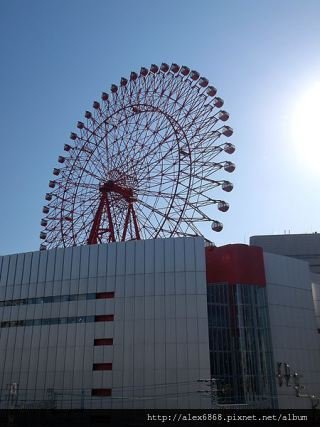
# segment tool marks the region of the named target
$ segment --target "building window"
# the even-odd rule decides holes
[[[259,401],[265,400],[268,395],[270,400],[266,405],[273,406],[274,388],[274,381],[272,369],[272,360],[270,334],[268,323],[268,310],[265,292],[265,288],[256,286],[246,285],[210,284],[207,288],[209,339],[211,377],[216,379],[217,393],[217,402],[221,404],[240,404],[255,405]]]
[[[94,339],[94,345],[96,346],[113,345],[113,338],[102,338],[98,339]]]
[[[113,321],[114,320],[114,316],[113,314],[109,314],[107,315],[96,315],[95,318],[95,322],[109,321]]]
[[[93,366],[93,370],[96,371],[107,371],[112,370],[112,363],[94,363]]]
[[[97,316],[88,316],[70,317],[52,318],[34,319],[18,320],[4,321],[0,322],[0,328],[4,328],[22,326],[36,326],[47,325],[60,324],[81,323],[98,322],[109,321],[113,321],[115,315],[99,315]]]
[[[50,303],[57,303],[74,301],[78,301],[98,299],[107,299],[114,298],[115,294],[114,292],[101,292],[99,293],[73,294],[71,295],[60,295],[34,298],[16,299],[4,300],[0,301],[0,307],[26,305]]]
[[[98,389],[92,389],[91,392],[91,396],[104,397],[113,395],[112,394],[112,389],[108,388],[100,388]]]
[[[114,298],[115,294],[114,292],[98,292],[100,293],[96,293],[96,299],[109,299]]]

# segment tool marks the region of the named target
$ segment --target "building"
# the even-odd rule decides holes
[[[264,252],[257,246],[229,245],[219,248],[207,246],[202,238],[175,238],[126,242],[55,249],[0,257],[0,408],[199,408],[232,407],[260,408],[311,407],[312,399],[296,397],[294,388],[279,383],[285,377],[278,365],[287,363],[303,376],[303,385],[313,394],[320,394],[320,346],[312,295],[309,266],[306,262]]]
[[[308,408],[313,405],[319,405],[320,393],[319,360],[320,350],[319,346],[320,338],[320,272],[320,236],[317,232],[312,234],[293,234],[256,236],[250,237],[250,244],[259,246],[263,249],[266,268],[266,274],[268,285],[270,324],[272,335],[274,357],[276,361],[289,363],[292,372],[297,372],[303,375],[300,382],[305,388],[298,394],[302,397],[297,399],[291,387],[277,387],[279,407]]]
[[[320,274],[320,234],[316,233],[311,234],[293,234],[252,236],[250,239],[250,244],[262,247],[265,252],[267,252],[290,257],[308,262],[312,273]]]
[[[320,332],[320,268],[320,234],[316,233],[310,234],[296,234],[274,235],[254,236],[250,238],[250,244],[262,247],[265,252],[281,255],[292,258],[304,261],[309,264],[310,274],[310,279],[307,280],[311,282],[311,286],[313,295],[313,300],[316,316],[318,328],[318,332]]]
[[[1,358],[2,408],[15,398],[17,406],[37,404],[61,407],[109,408],[158,407],[196,407],[207,406],[208,396],[201,397],[199,379],[210,377],[207,305],[204,250],[203,239],[161,239],[58,249],[1,257]],[[17,392],[12,396],[9,389],[16,383]]]

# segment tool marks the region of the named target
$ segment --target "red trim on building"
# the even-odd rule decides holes
[[[233,244],[220,247],[205,247],[206,269],[207,284],[227,283],[232,285],[237,284],[244,284],[251,285],[266,286],[266,282],[262,247],[250,246],[242,244]]]
[[[93,370],[96,371],[105,371],[112,370],[112,363],[94,363],[93,366]]]
[[[95,322],[109,321],[113,321],[114,320],[114,316],[113,314],[109,314],[107,315],[96,315],[95,318]]]
[[[110,396],[112,395],[112,389],[108,388],[102,388],[98,389],[92,389],[91,392],[91,396],[97,396],[101,397]]]
[[[113,338],[102,338],[98,339],[94,339],[94,345],[96,346],[113,345]]]
[[[115,294],[114,292],[98,292],[100,293],[96,293],[96,299],[109,299],[114,298]]]

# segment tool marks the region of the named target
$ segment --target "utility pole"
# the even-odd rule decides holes
[[[13,383],[7,385],[9,393],[8,394],[8,409],[14,409],[16,406],[18,394],[18,384],[14,382],[15,383]]]
[[[217,388],[216,379],[214,378],[210,378],[208,379],[200,379],[196,382],[203,383],[210,388],[208,389],[210,390],[198,390],[199,393],[205,393],[210,395],[211,405],[212,408],[217,407]]]
[[[308,393],[304,393],[301,391],[305,390],[305,386],[300,383],[300,379],[304,376],[297,373],[299,372],[294,371],[292,375],[291,370],[289,363],[283,362],[277,362],[277,370],[276,379],[277,377],[279,387],[282,387],[285,381],[285,387],[291,387],[294,389],[296,397],[301,398],[306,398],[310,399],[312,409],[316,409],[320,402],[320,396],[312,395]],[[290,383],[292,379],[292,386]],[[283,369],[281,368],[283,364]]]

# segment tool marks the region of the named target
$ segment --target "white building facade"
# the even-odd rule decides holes
[[[0,257],[0,409],[15,408],[93,408],[97,409],[146,408],[310,408],[316,401],[310,397],[320,395],[320,343],[314,306],[320,306],[320,293],[316,275],[311,275],[307,262],[264,252],[261,248],[239,245],[228,245],[220,248],[206,247],[202,238],[174,238],[83,246]],[[300,375],[299,380],[304,387],[298,397],[293,384],[295,371]],[[284,369],[285,364],[291,369],[287,387]]]
[[[318,404],[318,397],[320,400],[320,335],[318,331],[314,305],[316,301],[313,299],[311,275],[308,263],[287,257],[268,253],[264,253],[264,258],[266,269],[267,291],[274,364],[281,363],[281,375],[285,375],[285,364],[289,365],[288,372],[290,376],[288,387],[284,376],[280,381],[276,379],[278,402],[279,408],[311,409],[313,405]],[[295,389],[295,382],[302,387]]]
[[[288,388],[284,377],[280,388],[278,378],[277,385],[278,403],[280,408],[292,408],[309,409],[314,406],[320,408],[320,275],[320,236],[317,232],[310,234],[292,234],[252,236],[249,243],[263,248],[267,284],[268,302],[274,359],[276,363],[283,363],[280,368],[283,376],[285,368],[284,364],[289,365],[288,373],[290,377]],[[294,379],[298,385],[303,387],[295,387]]]
[[[116,408],[150,408],[201,407],[210,405],[210,396],[197,392],[204,386],[197,380],[210,378],[207,302],[203,238],[190,239],[163,239],[66,248],[1,257],[0,316],[0,371],[1,407]]]

